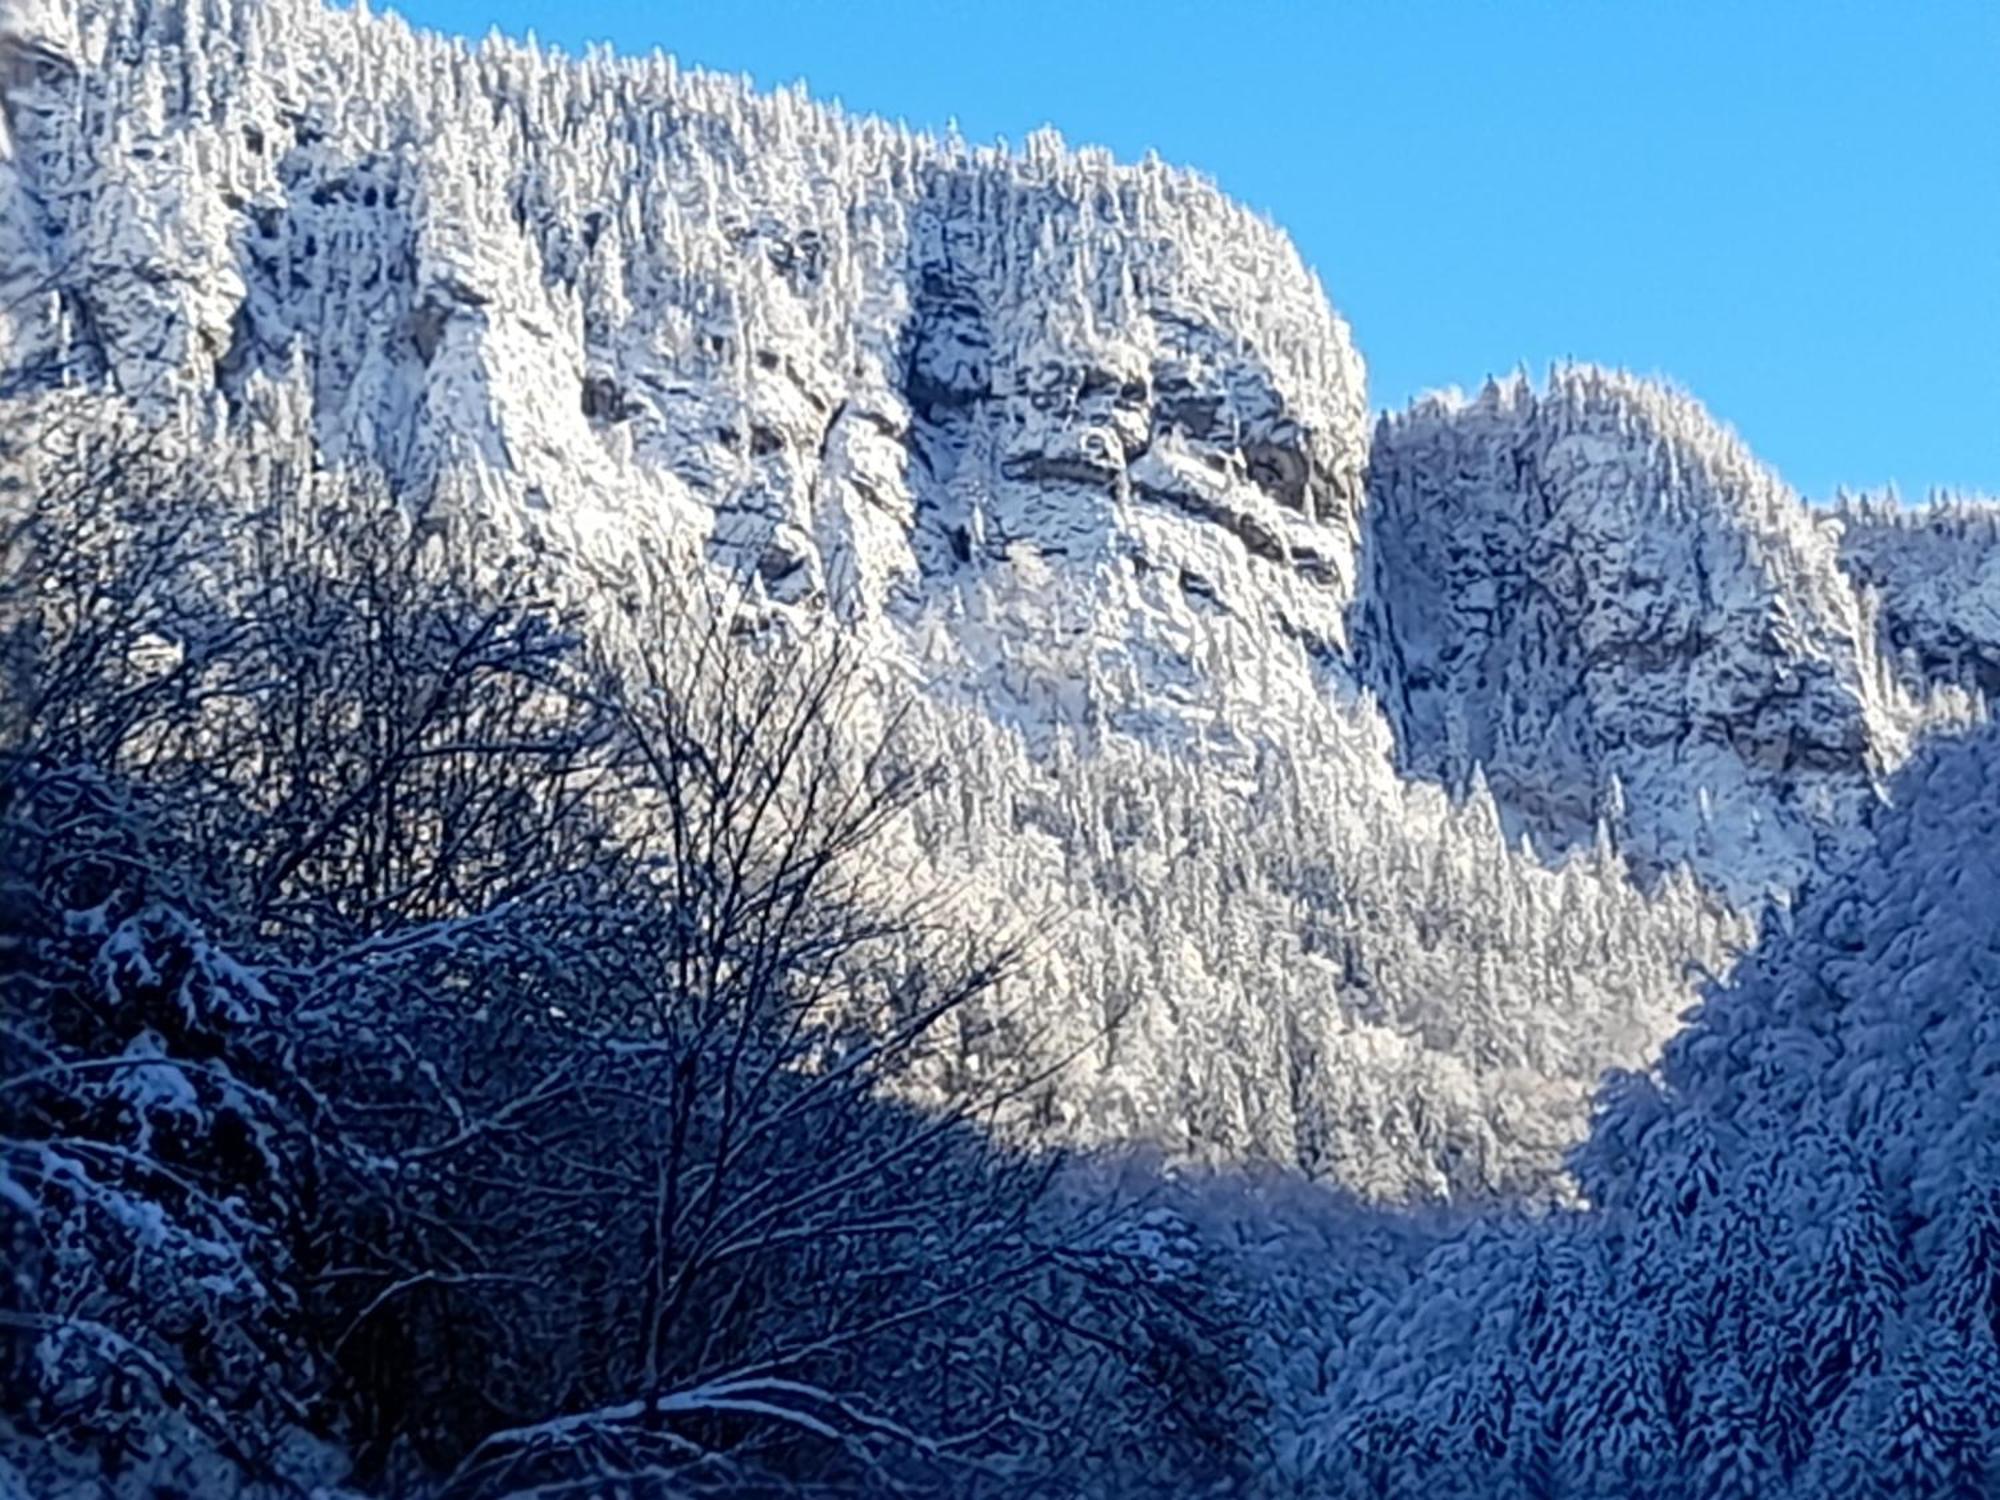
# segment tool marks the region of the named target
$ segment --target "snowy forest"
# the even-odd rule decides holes
[[[1060,142],[973,148],[651,59],[456,42],[319,0],[16,0],[0,29],[0,1496],[494,1500],[510,1496],[2000,1496],[2000,740],[2000,505],[1977,496],[1801,498],[1685,393],[1585,365],[1371,417],[1351,332],[1283,236],[1191,173]]]

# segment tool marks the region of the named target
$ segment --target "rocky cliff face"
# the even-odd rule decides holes
[[[1838,509],[1841,563],[1874,610],[1879,646],[1897,680],[1914,694],[1951,688],[1989,700],[2000,693],[2000,507],[1968,497],[1943,497],[1921,506],[1906,506],[1890,500],[1848,500]]]
[[[1624,376],[1569,368],[1539,394],[1518,378],[1469,402],[1428,401],[1380,426],[1373,451],[1368,519],[1367,664],[1398,723],[1405,761],[1419,773],[1459,779],[1481,764],[1513,823],[1558,846],[1586,839],[1606,815],[1647,862],[1687,861],[1741,900],[1784,893],[1852,846],[1870,818],[1882,776],[1905,756],[1913,730],[1952,709],[1927,698],[1935,674],[1898,677],[1883,662],[1875,613],[1847,569],[1858,545],[1891,590],[1921,575],[1922,563],[1842,539],[1855,523],[1810,510],[1688,398]],[[1901,613],[1937,621],[1944,598],[1972,592],[1943,587],[1924,600],[1898,592]],[[1925,627],[1905,620],[1888,628],[1921,634]]]
[[[11,27],[9,222],[13,387],[81,376],[160,409],[180,397],[240,405],[252,381],[304,361],[326,460],[375,460],[418,493],[473,474],[523,508],[522,531],[563,540],[574,512],[553,499],[587,488],[703,527],[723,562],[750,566],[782,600],[835,592],[866,550],[858,603],[880,608],[887,583],[996,559],[1019,542],[1087,568],[1109,562],[1146,508],[1210,525],[1260,563],[1345,601],[1366,451],[1360,364],[1342,326],[1283,239],[1199,181],[1153,162],[1133,169],[1038,138],[1018,157],[965,149],[655,61],[552,62],[528,51],[453,48],[381,20],[278,4],[223,18],[204,6],[46,6]]]
[[[1069,1046],[1117,1010],[1128,1024],[1071,1072],[1064,1111],[1084,1135],[1161,1137],[1180,1148],[1270,1152],[1379,1194],[1547,1188],[1601,1068],[1648,1057],[1688,1000],[1688,964],[1723,966],[1754,907],[1862,840],[1883,774],[1987,672],[1983,581],[1936,587],[1904,522],[1813,514],[1688,400],[1629,379],[1581,369],[1367,425],[1362,366],[1346,328],[1284,238],[1190,174],[1033,138],[1021,152],[971,149],[653,60],[555,58],[498,41],[471,48],[310,0],[33,0],[0,20],[6,139],[0,189],[0,421],[32,432],[57,399],[97,403],[190,448],[249,454],[294,431],[320,467],[381,469],[403,502],[556,556],[606,598],[645,588],[662,555],[690,553],[776,608],[864,633],[886,679],[918,685],[921,729],[957,771],[957,791],[919,819],[920,853],[978,915],[1065,905],[1073,920],[1041,962],[1051,1036]]]

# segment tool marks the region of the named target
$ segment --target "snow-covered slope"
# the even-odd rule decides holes
[[[296,441],[323,467],[381,468],[405,504],[552,557],[602,601],[634,593],[683,552],[791,614],[860,633],[882,678],[921,693],[915,729],[956,775],[917,823],[918,853],[977,921],[1068,914],[1037,954],[1034,1046],[1083,1050],[1061,1104],[1074,1132],[1286,1158],[1372,1194],[1547,1189],[1604,1067],[1643,1062],[1672,1031],[1700,968],[1721,969],[1749,929],[1737,906],[1788,894],[1827,853],[1862,837],[1882,776],[1957,699],[1882,663],[1874,599],[1919,636],[1951,608],[1909,582],[1858,592],[1838,534],[1682,397],[1588,369],[1415,410],[1369,433],[1360,356],[1285,237],[1188,173],[1032,138],[1021,152],[970,148],[654,60],[556,58],[497,40],[472,48],[315,0],[19,0],[0,17],[6,139],[0,186],[0,425],[33,432],[57,394],[103,403],[221,466]]]

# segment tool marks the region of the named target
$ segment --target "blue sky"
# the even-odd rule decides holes
[[[1323,4],[896,0],[405,0],[395,6],[416,23],[478,36],[494,26],[575,50],[594,39],[781,84],[804,77],[815,94],[926,128],[956,120],[968,139],[1021,138],[1043,123],[1132,159],[1148,149],[1201,170],[1288,229],[1355,329],[1377,405],[1399,405],[1419,391],[1571,356],[1667,375],[1693,391],[1808,495],[1895,481],[1912,498],[1937,485],[2000,492],[2000,7],[1991,0],[1853,4],[1838,0],[1573,0],[1569,3],[1373,0]]]

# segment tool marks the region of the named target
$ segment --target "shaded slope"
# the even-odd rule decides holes
[[[2000,966],[2000,737],[1984,730],[1921,751],[1897,778],[1877,845],[1819,888],[1790,923],[1774,920],[1732,983],[1717,987],[1666,1053],[1658,1077],[1615,1080],[1578,1166],[1594,1210],[1476,1232],[1434,1255],[1398,1302],[1364,1322],[1338,1417],[1346,1452],[1394,1493],[1593,1493],[1982,1495],[2000,1470]]]

